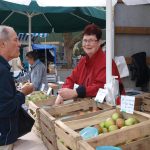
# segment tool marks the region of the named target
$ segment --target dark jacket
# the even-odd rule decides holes
[[[25,98],[24,94],[16,90],[14,80],[11,73],[10,72],[10,67],[7,61],[1,56],[0,57],[0,146],[10,144],[16,141],[18,136],[18,113],[19,109],[24,102],[25,102]]]
[[[132,64],[130,68],[131,72],[131,78],[132,80],[136,80],[136,87],[142,87],[142,90],[147,89],[149,80],[149,69],[146,62],[146,53],[144,52],[139,52],[141,53],[137,53],[133,55],[132,56]]]

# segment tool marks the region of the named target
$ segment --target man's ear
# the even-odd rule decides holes
[[[0,39],[0,48],[4,48],[5,46],[5,45],[4,41],[1,41]]]

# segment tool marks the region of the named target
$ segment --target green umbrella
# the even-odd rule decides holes
[[[88,24],[90,23],[94,23],[102,27],[103,28],[105,28],[105,18],[106,18],[104,9],[100,9],[92,7],[41,7],[35,2],[37,1],[31,1],[30,5],[22,5],[4,1],[0,1],[0,23],[2,24],[9,25],[13,27],[19,32],[28,32],[29,24],[28,26],[29,20],[31,17],[32,19],[32,32],[49,32],[49,34],[52,30],[57,33],[80,31],[81,30]]]
[[[45,32],[49,33],[53,31],[53,32],[58,33],[79,31],[83,29],[86,25],[90,23],[94,23],[104,28],[105,26],[105,10],[92,7],[40,7],[35,0],[34,1],[32,0],[30,4],[28,5],[23,5],[15,3],[4,1],[6,0],[1,0],[0,3],[0,24],[3,24],[11,26],[18,32],[29,32],[29,49],[31,49],[31,31],[34,32]],[[10,0],[8,1],[12,1],[14,0]]]

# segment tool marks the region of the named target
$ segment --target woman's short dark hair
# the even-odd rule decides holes
[[[31,52],[27,52],[26,57],[33,59],[34,61],[38,59],[39,57],[38,58],[38,53],[35,51],[29,51]]]
[[[84,29],[83,34],[83,36],[86,35],[95,35],[98,41],[99,40],[100,40],[102,36],[102,31],[101,30],[97,25],[93,24],[91,24],[87,25]]]

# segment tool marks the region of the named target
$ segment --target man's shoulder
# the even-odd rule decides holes
[[[0,61],[0,71],[6,71],[7,70],[6,66],[2,63]]]

